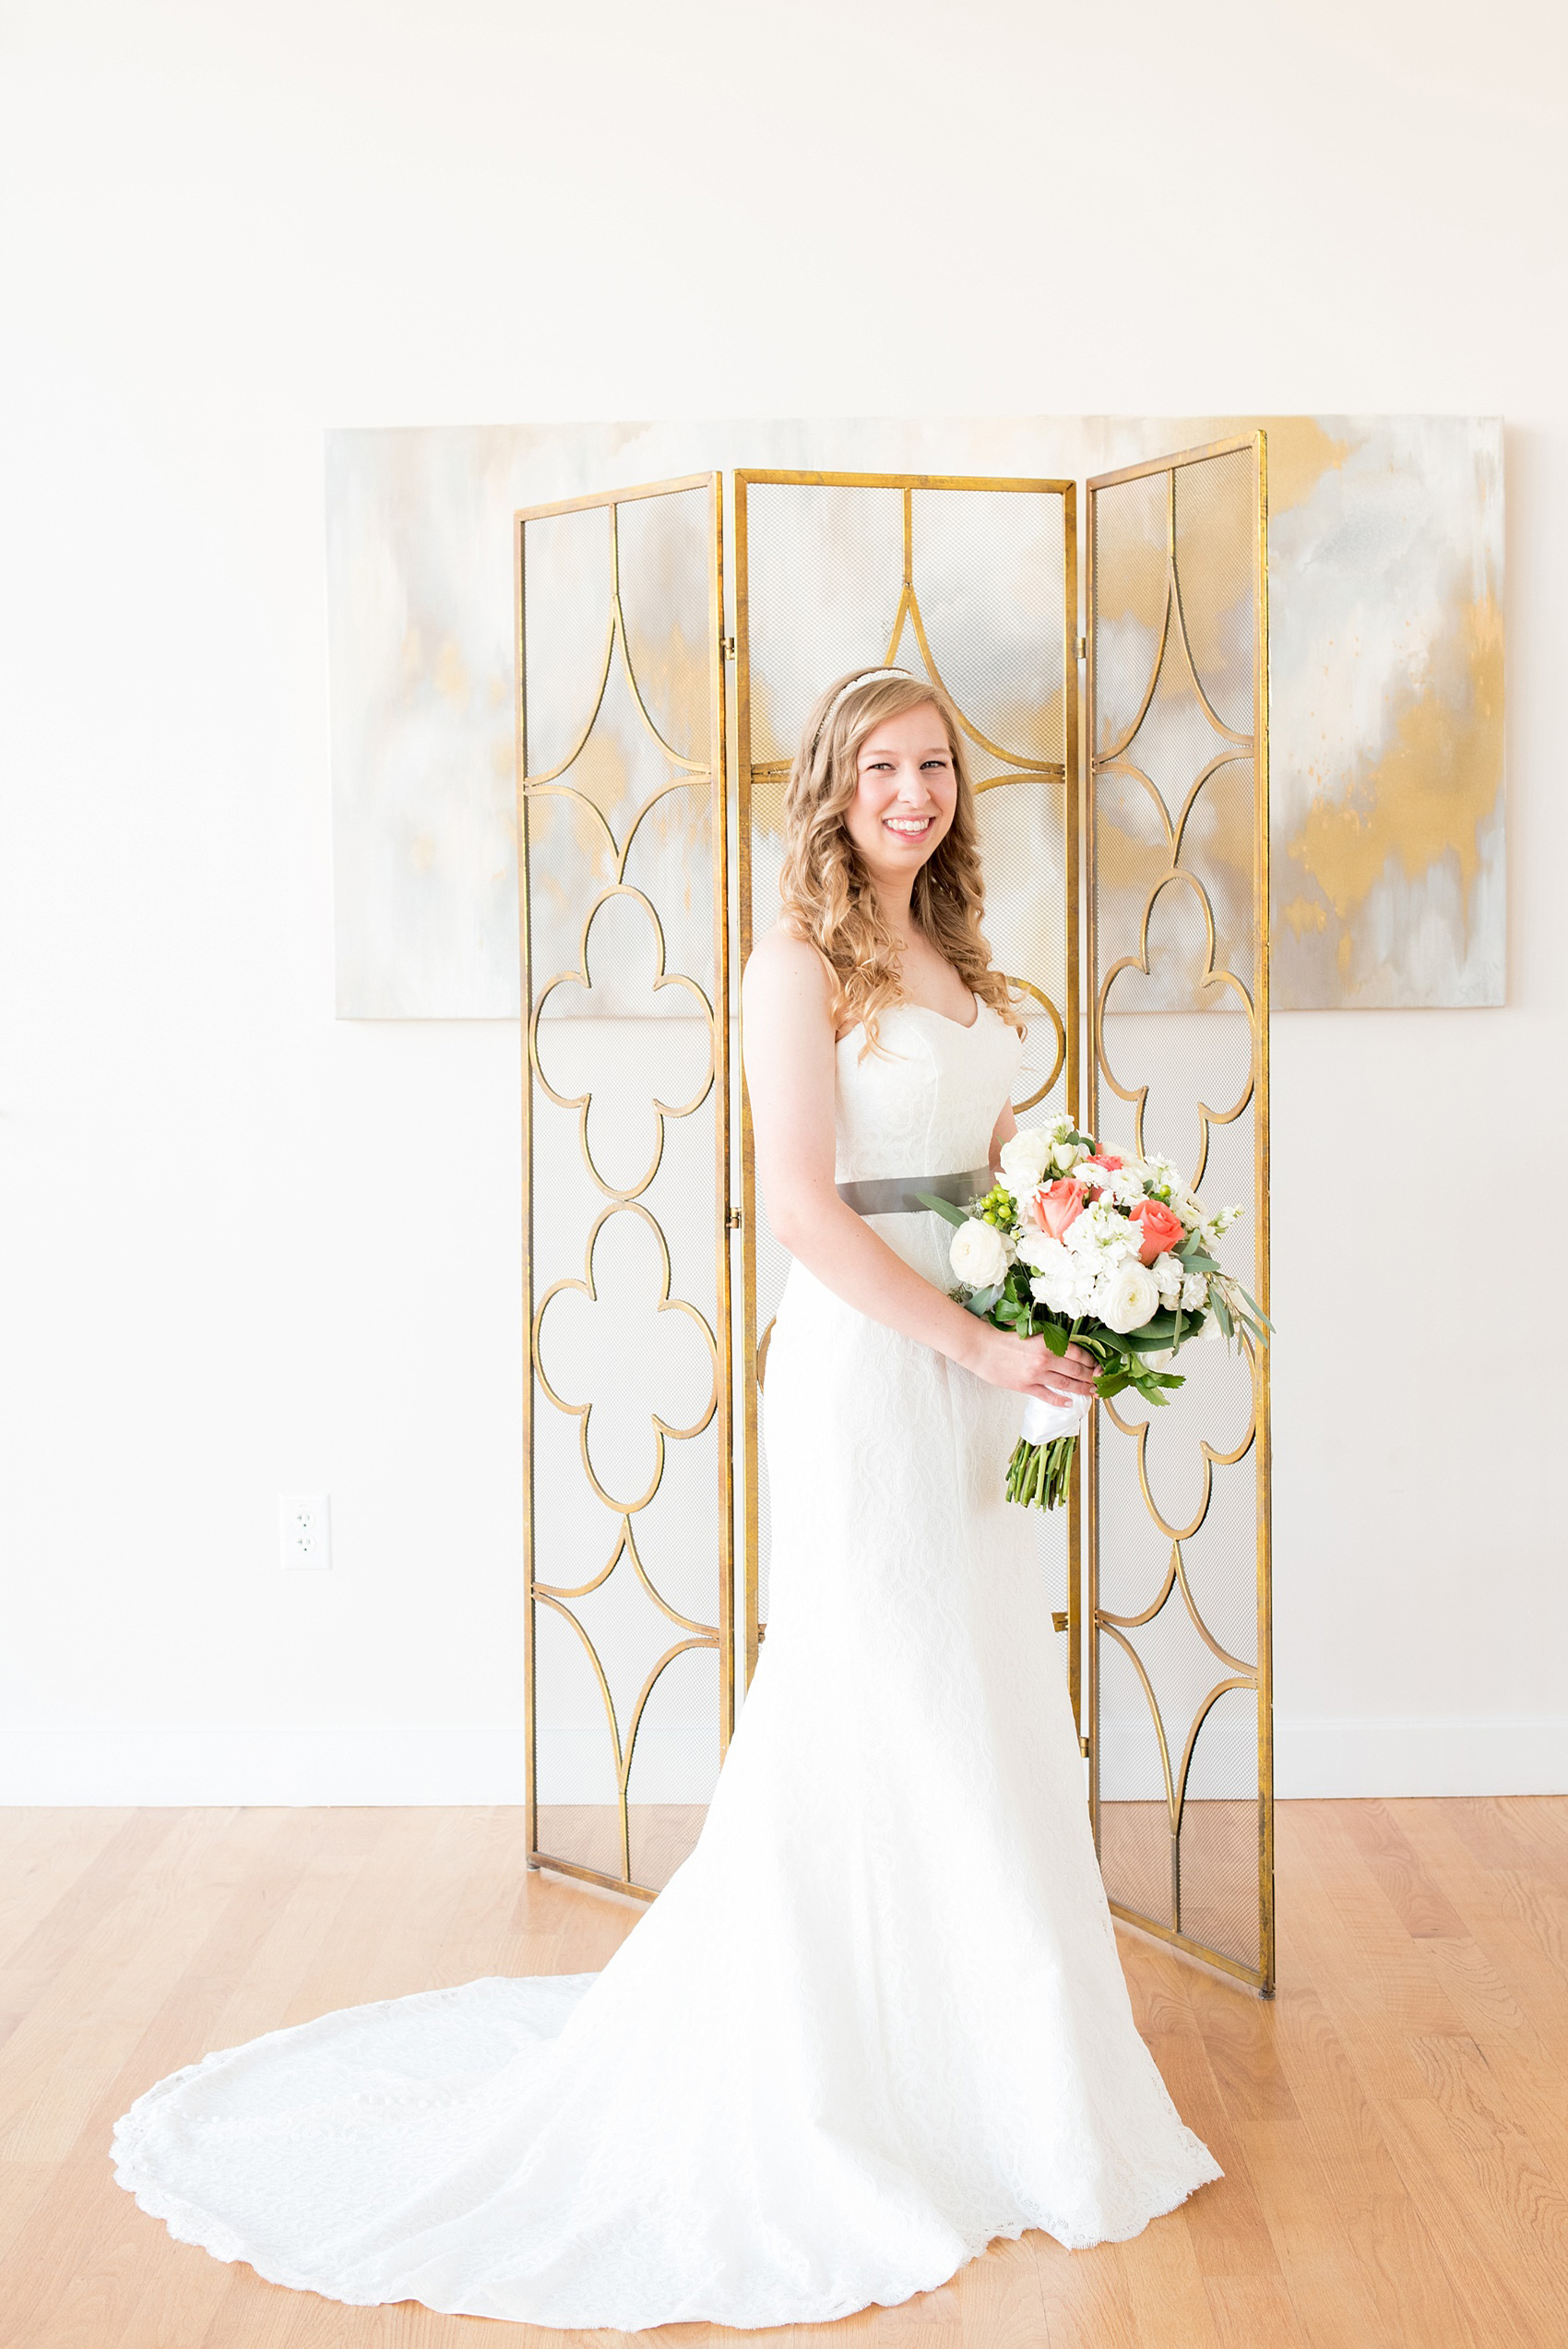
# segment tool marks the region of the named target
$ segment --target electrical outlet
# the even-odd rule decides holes
[[[284,1570],[317,1570],[330,1568],[329,1497],[327,1494],[301,1495],[279,1495],[279,1562]]]

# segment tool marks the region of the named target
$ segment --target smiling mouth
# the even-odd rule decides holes
[[[922,840],[932,827],[935,817],[930,815],[917,818],[882,818],[884,827],[898,837],[909,840]]]

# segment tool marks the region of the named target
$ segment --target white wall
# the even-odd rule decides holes
[[[1069,7],[605,0],[592,12],[513,1],[52,1],[9,7],[0,37],[4,842],[0,847],[5,1435],[4,1794],[18,1800],[487,1799],[517,1788],[517,1042],[510,1025],[335,1025],[331,980],[321,438],[324,424],[732,413],[1499,411],[1508,416],[1511,1002],[1502,1012],[1295,1017],[1276,1023],[1277,1650],[1283,1792],[1568,1787],[1563,1550],[1554,1452],[1567,1396],[1556,1291],[1502,1234],[1559,1237],[1546,1169],[1562,1161],[1566,813],[1559,683],[1568,602],[1568,369],[1562,229],[1568,178],[1562,12],[1506,0],[1485,17],[1430,0]],[[275,1562],[274,1495],[319,1487],[334,1495],[335,1571],[284,1577]]]

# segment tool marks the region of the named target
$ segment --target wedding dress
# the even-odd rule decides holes
[[[358,2306],[413,2299],[443,2312],[629,2331],[684,2319],[753,2328],[831,2319],[938,2285],[994,2238],[1039,2227],[1072,2248],[1131,2236],[1220,2171],[1179,2117],[1133,2021],[1087,1820],[1083,1770],[1029,1518],[1001,1496],[1020,1401],[847,1306],[798,1264],[790,1271],[767,1359],[764,1422],[774,1501],[770,1619],[763,1655],[697,1847],[600,1975],[487,1980],[338,2012],[208,2057],[148,2090],[116,2128],[117,2177],[173,2235],[280,2283]],[[883,1056],[845,1037],[837,1056],[839,1182],[941,1175],[982,1165],[1021,1051],[1012,1028],[979,1001],[971,1028],[914,1005],[883,1015]],[[945,1288],[947,1227],[928,1211],[872,1218],[891,1248]]]

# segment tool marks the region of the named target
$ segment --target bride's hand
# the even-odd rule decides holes
[[[969,1365],[980,1377],[999,1387],[1022,1392],[1055,1405],[1083,1401],[1092,1397],[1099,1365],[1083,1348],[1071,1343],[1062,1357],[1053,1354],[1039,1337],[1023,1339],[982,1324],[986,1341],[977,1359]]]

